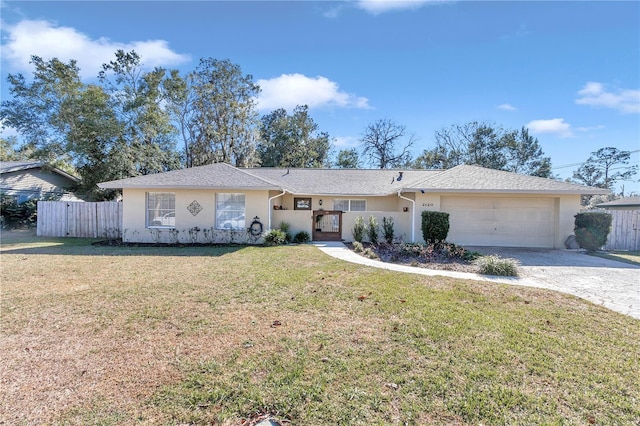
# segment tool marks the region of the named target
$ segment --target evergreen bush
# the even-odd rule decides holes
[[[311,238],[310,237],[309,233],[305,231],[301,231],[297,233],[296,233],[293,239],[294,243],[305,243],[309,242]]]
[[[367,232],[369,240],[371,244],[377,244],[379,237],[379,228],[376,217],[372,215],[369,218],[369,224],[368,222]]]
[[[578,243],[580,247],[590,251],[594,251],[599,249],[606,244],[607,238],[611,228],[612,220],[611,214],[602,212],[586,212],[575,215],[575,222],[574,232]]]
[[[449,231],[449,214],[444,212],[430,211],[423,211],[421,215],[422,218],[421,227],[424,240],[427,244],[432,244],[439,246],[445,242]]]
[[[365,232],[365,227],[364,220],[362,216],[357,216],[359,217],[356,217],[354,226],[352,230],[352,233],[354,240],[361,243],[363,241]]]
[[[287,243],[290,243],[292,240],[293,239],[290,233],[289,232],[290,228],[290,224],[287,222],[282,221],[279,225],[279,230],[285,233]]]
[[[383,232],[383,236],[385,240],[388,244],[392,244],[393,243],[394,235],[394,221],[392,217],[386,218],[388,217],[383,217],[383,222],[382,226]]]

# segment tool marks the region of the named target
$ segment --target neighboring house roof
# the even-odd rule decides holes
[[[459,165],[431,177],[406,190],[422,190],[430,192],[445,192],[512,193],[517,192],[522,193],[587,194],[605,194],[609,192],[605,189],[589,187],[572,183],[526,175],[521,175],[510,172],[485,168],[473,165]]]
[[[411,191],[446,192],[504,192],[574,194],[603,194],[609,191],[565,182],[473,166],[463,165],[447,170],[405,170],[373,169],[260,168],[242,169],[223,163],[215,164],[107,182],[98,185],[102,188],[148,188],[201,189],[206,188],[231,189],[279,190],[302,195],[332,195],[345,196],[360,195],[378,196]]]
[[[0,163],[0,191],[8,195],[16,196],[19,202],[33,198],[39,198],[54,195],[65,201],[72,201],[81,200],[73,193],[68,190],[73,187],[79,182],[78,178],[55,167],[50,166],[37,161],[4,161]]]
[[[2,161],[0,164],[0,174],[33,169],[45,168],[50,171],[56,173],[69,179],[75,182],[79,182],[78,178],[62,170],[55,167],[46,166],[42,162],[36,161]]]
[[[622,198],[604,203],[597,204],[596,207],[606,208],[609,207],[640,207],[640,196],[633,196]]]

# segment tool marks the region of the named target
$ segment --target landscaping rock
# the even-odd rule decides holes
[[[580,249],[580,247],[576,239],[576,236],[574,235],[570,235],[565,241],[565,247],[568,249]]]

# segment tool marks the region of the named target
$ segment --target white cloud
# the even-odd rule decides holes
[[[65,62],[75,58],[81,70],[81,76],[86,77],[95,77],[101,69],[101,65],[114,59],[114,53],[119,49],[127,51],[135,50],[141,57],[142,62],[145,67],[152,68],[156,66],[171,66],[190,60],[188,55],[178,54],[170,49],[167,42],[163,40],[157,40],[135,41],[127,43],[115,42],[106,38],[93,39],[71,27],[63,27],[44,20],[23,20],[14,25],[3,24],[3,32],[7,33],[3,38],[3,42],[1,50],[3,62],[13,71],[26,73],[32,71],[32,67],[29,63],[32,55],[40,56],[47,61],[55,57]]]
[[[323,12],[323,16],[330,19],[337,18],[340,14],[344,7],[344,5],[343,4],[339,4],[335,6],[328,9]],[[334,3],[329,3],[332,4]]]
[[[587,82],[583,89],[578,92],[579,98],[575,99],[576,104],[598,107],[612,108],[624,113],[640,113],[640,90],[622,89],[615,91],[607,91],[604,84],[597,82]]]
[[[374,0],[356,0],[356,6],[372,14],[377,15],[387,12],[397,10],[414,10],[429,4],[435,4],[447,2],[449,0]]]
[[[498,109],[510,111],[516,111],[517,109],[517,108],[510,104],[506,103],[507,104],[502,104],[496,107],[498,108]]]
[[[578,127],[574,130],[576,130],[580,132],[590,132],[603,129],[606,127],[603,125],[597,125],[595,126]]]
[[[569,138],[574,136],[572,132],[570,124],[565,122],[563,118],[553,118],[555,119],[541,120],[533,120],[526,124],[526,127],[533,133],[552,133],[557,135],[562,138]]]
[[[319,76],[314,78],[297,73],[293,74],[283,74],[278,77],[270,79],[261,79],[256,82],[263,89],[258,99],[258,107],[262,110],[271,110],[281,108],[290,110],[299,105],[307,105],[311,108],[318,107],[326,107],[359,108],[366,109],[370,108],[367,98],[355,96],[339,90],[339,86],[325,77]]]
[[[359,138],[351,136],[347,136],[345,137],[336,137],[334,141],[334,145],[338,148],[343,149],[349,149],[357,147],[359,144]]]

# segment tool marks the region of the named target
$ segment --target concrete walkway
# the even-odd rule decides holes
[[[366,258],[353,252],[340,242],[313,242],[312,244],[328,255],[349,262],[393,271],[431,276],[445,276],[457,278],[549,289],[577,296],[621,313],[640,319],[640,267],[624,263],[593,257],[580,252],[565,250],[557,250],[497,249],[487,248],[478,251],[489,253],[495,252],[502,257],[514,257],[520,262],[521,277],[499,277],[452,271],[435,270],[383,262]]]

